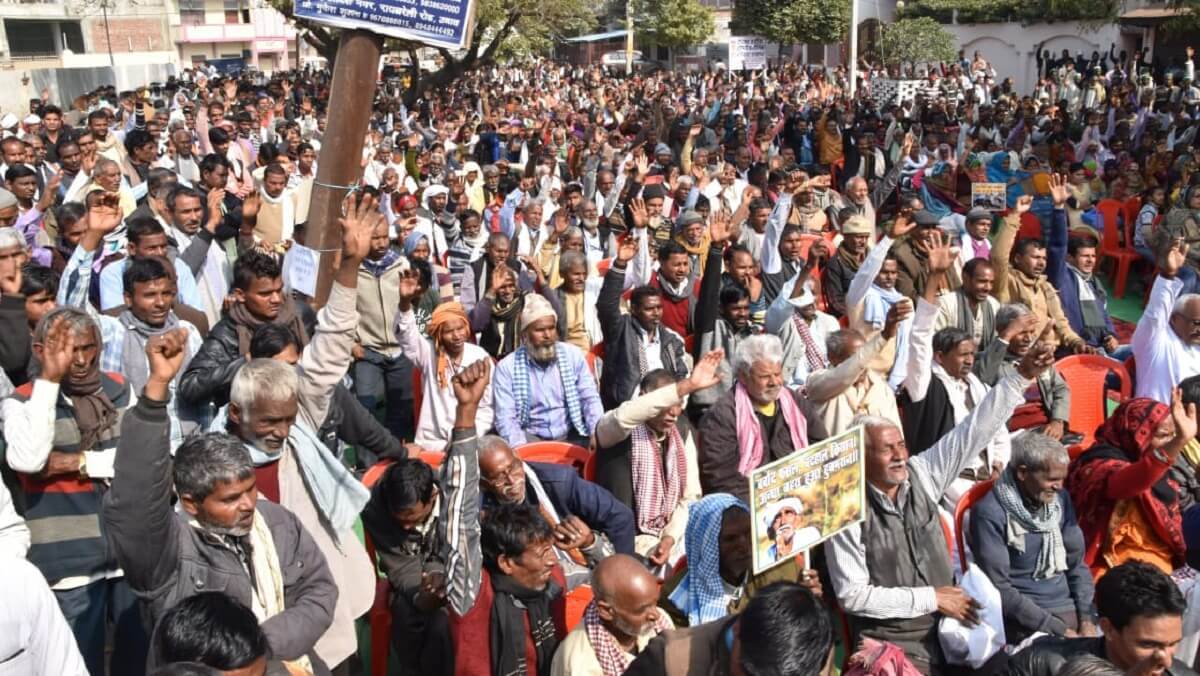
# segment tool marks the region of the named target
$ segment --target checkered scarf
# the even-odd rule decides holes
[[[811,329],[807,323],[798,312],[794,312],[792,317],[795,328],[805,348],[805,355],[810,374],[825,369],[828,365],[825,358],[821,353],[816,342],[811,333]]]
[[[563,343],[556,343],[556,363],[561,379],[569,420],[572,426],[579,435],[586,437],[589,433],[585,425],[576,380],[576,374],[572,368]],[[523,346],[514,352],[514,369],[513,376],[516,404],[521,427],[528,428],[530,424],[531,402],[531,392],[529,376],[530,361],[527,348]]]
[[[681,499],[686,479],[686,460],[683,440],[676,426],[671,426],[666,438],[667,452],[663,455],[652,430],[643,424],[635,428],[631,435],[632,482],[634,488],[637,524],[639,532],[658,535],[665,526],[672,512]]]
[[[748,506],[733,495],[722,493],[713,493],[690,505],[687,528],[685,534],[685,554],[687,558],[687,570],[675,590],[671,593],[669,600],[686,614],[692,627],[725,617],[729,612],[726,602],[726,596],[720,575],[720,531],[724,512],[731,507],[736,507],[750,512]]]
[[[632,661],[632,656],[622,650],[611,634],[603,625],[598,613],[596,602],[594,599],[584,611],[583,622],[588,638],[604,676],[620,676],[625,673]],[[674,628],[666,614],[659,608],[654,629],[656,635]]]

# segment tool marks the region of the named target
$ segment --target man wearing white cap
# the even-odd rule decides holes
[[[523,345],[498,364],[493,379],[493,390],[496,431],[512,446],[540,440],[560,440],[586,446],[596,425],[604,413],[595,380],[587,366],[584,354],[578,347],[558,340],[556,313],[548,301],[540,295],[531,294],[526,297],[519,324]]]
[[[798,498],[789,496],[768,505],[761,518],[763,527],[772,543],[767,550],[767,556],[771,562],[793,557],[821,540],[821,532],[816,526],[805,526],[797,529],[797,523],[804,510],[803,504]]]
[[[17,135],[19,120],[13,113],[9,112],[0,117],[0,129],[2,129],[0,136],[5,138]]]

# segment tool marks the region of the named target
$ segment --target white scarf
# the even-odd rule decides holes
[[[230,273],[228,258],[223,249],[214,241],[210,245],[206,254],[205,262],[197,281],[202,294],[203,308],[210,327],[215,325],[221,318],[223,301],[229,291]],[[180,253],[190,247],[193,237],[172,226],[169,231],[176,242]]]
[[[259,188],[259,194],[262,200],[268,204],[281,206],[282,212],[281,218],[282,224],[279,238],[281,242],[291,240],[295,226],[295,197],[293,191],[285,189],[278,198],[273,198],[266,192],[265,188]]]
[[[954,414],[955,424],[961,423],[972,410],[967,406],[966,395],[968,391],[975,406],[979,406],[990,389],[973,373],[969,373],[966,379],[960,380],[953,377],[944,370],[940,364],[933,362],[931,366],[932,375],[942,382]],[[988,442],[986,462],[988,468],[995,462],[1006,463],[1011,456],[1011,442],[1007,430],[999,430],[994,438]]]
[[[1067,267],[1076,277],[1078,281],[1079,293],[1079,300],[1083,302],[1093,301],[1097,300],[1090,283],[1092,275],[1086,275],[1068,262]]]

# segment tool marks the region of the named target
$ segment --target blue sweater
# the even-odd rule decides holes
[[[1089,284],[1098,302],[1106,327],[1103,332],[1089,331],[1085,330],[1080,298],[1079,278],[1067,266],[1067,248],[1069,235],[1065,210],[1056,209],[1046,238],[1047,252],[1047,278],[1058,290],[1062,309],[1072,329],[1092,347],[1100,347],[1107,336],[1115,334],[1115,329],[1108,311],[1106,292],[1098,279],[1094,274]]]
[[[630,508],[618,501],[609,491],[594,483],[583,480],[573,467],[547,463],[527,462],[528,466],[534,471],[559,517],[564,519],[569,515],[577,516],[593,530],[606,535],[617,553],[634,554],[635,520]],[[536,507],[539,501],[533,487],[526,485],[526,502]],[[486,492],[482,493],[483,508],[496,504],[494,499]]]
[[[1018,629],[1020,634],[1027,635],[1035,631],[1043,631],[1062,636],[1068,627],[1055,615],[1074,611],[1080,619],[1094,616],[1093,607],[1094,589],[1091,574],[1083,559],[1085,541],[1067,491],[1060,491],[1058,498],[1063,511],[1062,529],[1067,555],[1067,571],[1047,580],[1034,580],[1033,575],[1043,538],[1041,534],[1031,533],[1025,535],[1025,552],[1021,553],[1007,546],[1007,517],[993,490],[970,509],[967,535],[974,561],[991,580],[1000,593],[1006,627]]]

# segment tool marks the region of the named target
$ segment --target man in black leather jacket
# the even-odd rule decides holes
[[[1154,566],[1137,561],[1130,561],[1113,568],[1096,583],[1096,599],[1102,637],[1044,638],[1015,656],[1009,663],[1008,676],[1053,676],[1073,657],[1086,654],[1104,658],[1126,673],[1149,673],[1173,676],[1197,676],[1195,672],[1174,656],[1182,636],[1183,616],[1186,609],[1185,599],[1173,580]]]

